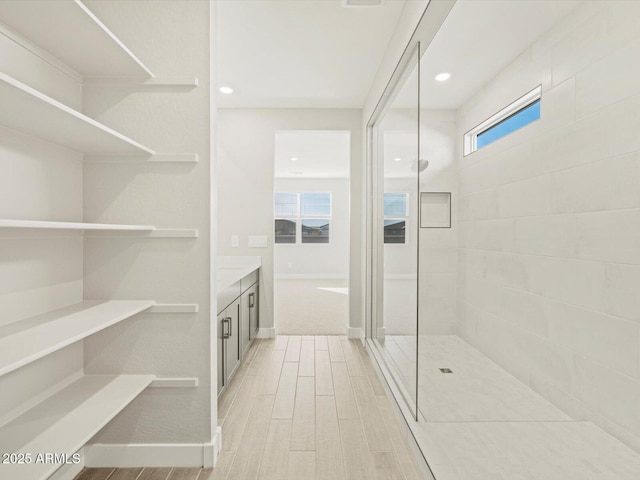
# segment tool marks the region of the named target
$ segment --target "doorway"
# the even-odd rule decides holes
[[[288,130],[275,132],[274,168],[274,316],[278,334],[293,335],[344,335],[349,321],[349,247],[350,135],[349,131]]]

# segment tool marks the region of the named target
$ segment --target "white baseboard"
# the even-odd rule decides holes
[[[256,338],[260,338],[264,339],[269,338],[275,338],[276,336],[276,327],[267,327],[265,328],[259,328]]]
[[[217,463],[219,455],[222,449],[222,427],[218,426],[216,429],[216,435],[213,443],[205,444],[204,468],[213,468]]]
[[[364,335],[362,329],[358,327],[358,328],[351,327],[347,325],[346,328],[347,333],[347,337],[351,339],[363,339]]]
[[[89,468],[102,468],[117,467],[121,468],[134,467],[204,467],[211,468],[215,464],[219,450],[217,444],[220,436],[216,434],[215,443],[195,444],[98,444],[88,445],[84,447],[85,466]]]

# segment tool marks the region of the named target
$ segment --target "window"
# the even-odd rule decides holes
[[[275,244],[329,244],[329,237],[331,217],[331,193],[313,193],[276,193],[274,210],[275,214]]]
[[[408,217],[408,193],[384,193],[383,207],[384,213],[384,244],[407,244],[406,229]]]
[[[465,156],[495,141],[500,139],[521,128],[537,120],[541,117],[541,88],[540,86],[533,90],[500,111],[464,135],[464,154]]]

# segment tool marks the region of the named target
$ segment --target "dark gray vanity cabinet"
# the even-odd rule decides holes
[[[218,315],[218,395],[227,386],[240,363],[241,358],[240,347],[240,299],[237,299]]]
[[[258,322],[258,283],[255,283],[245,291],[243,293],[241,297],[241,347],[242,357],[246,354],[253,340],[257,336]]]
[[[218,378],[217,392],[218,396],[225,390],[258,332],[259,327],[258,298],[259,291],[258,270],[255,270],[238,281],[218,292],[217,340]]]

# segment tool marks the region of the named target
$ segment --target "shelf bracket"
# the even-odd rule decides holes
[[[199,304],[156,304],[147,310],[143,313],[199,313]]]
[[[195,377],[169,378],[160,378],[156,377],[151,383],[148,388],[194,388],[199,386],[199,378]]]

